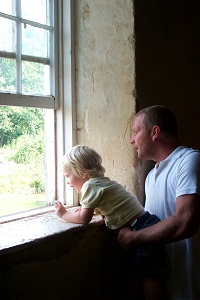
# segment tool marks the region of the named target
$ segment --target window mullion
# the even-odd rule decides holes
[[[17,76],[16,87],[17,93],[21,94],[22,92],[21,80],[22,70],[21,58],[22,46],[22,38],[21,21],[20,22],[21,14],[21,0],[16,0],[16,13],[19,18],[16,22],[16,60]]]
[[[53,1],[51,1],[50,4],[50,16],[48,16],[50,20],[50,26],[51,24],[54,28],[54,31],[51,30],[49,35],[48,46],[48,58],[50,62],[50,91],[51,95],[55,95],[56,103],[58,98],[58,97],[56,93],[55,80],[57,80],[57,75],[58,77],[57,70],[58,61],[57,56],[57,48],[56,50],[57,42],[57,33],[55,29],[55,24],[57,24],[57,4]],[[58,106],[59,105],[56,105],[56,109]]]
[[[59,31],[60,32],[59,53],[59,80],[59,90],[59,95],[60,101],[59,110],[57,110],[57,117],[59,117],[59,123],[57,119],[57,167],[58,165],[57,182],[58,188],[57,193],[59,197],[65,199],[64,203],[68,205],[78,205],[78,196],[76,192],[67,185],[66,186],[62,173],[58,171],[61,167],[61,158],[63,154],[67,152],[70,148],[76,144],[76,118],[75,95],[75,77],[74,52],[75,45],[73,36],[75,35],[74,29],[75,15],[75,4],[73,0],[61,1],[62,5],[60,8],[60,25],[61,27]],[[61,127],[62,129],[62,143],[61,145],[60,140],[59,136]]]
[[[47,30],[52,30],[54,29],[53,26],[45,25],[47,24],[42,24],[26,19],[19,17],[18,17],[11,15],[5,14],[0,12],[0,17],[1,17],[15,21],[20,21],[21,19],[21,23],[26,24],[39,28]]]

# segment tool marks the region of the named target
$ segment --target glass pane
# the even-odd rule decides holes
[[[16,23],[13,21],[0,17],[0,50],[3,51],[12,52],[16,52]]]
[[[50,79],[49,72],[49,66],[38,63],[32,62],[23,61],[22,64],[22,93],[25,94],[29,94],[50,95],[49,82],[49,77]]]
[[[47,58],[47,52],[48,38],[49,32],[46,30],[34,27],[27,24],[22,24],[22,54],[34,56],[43,57]]]
[[[46,206],[45,185],[44,149],[44,109],[4,106],[0,106],[0,115],[2,122],[0,125],[0,134],[1,138],[0,143],[0,215],[6,215],[31,209],[43,206]]]
[[[0,90],[10,92],[16,92],[16,60],[14,59],[0,58]]]
[[[46,2],[49,2],[45,0],[21,0],[21,6],[22,18],[30,20],[36,22],[49,25],[48,15],[47,10],[47,6]]]
[[[0,11],[3,13],[11,15],[16,15],[15,4],[15,0],[0,0]]]

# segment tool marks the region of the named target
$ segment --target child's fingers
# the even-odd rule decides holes
[[[57,200],[54,202],[55,209],[56,208],[61,205],[61,202]]]

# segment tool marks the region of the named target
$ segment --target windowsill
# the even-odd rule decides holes
[[[56,216],[52,208],[47,209],[38,211],[36,215],[34,214],[26,216],[26,213],[22,214],[13,215],[12,218],[4,217],[0,218],[0,256],[20,250],[29,247],[33,243],[39,243],[52,236],[60,234],[66,231],[70,232],[75,231],[82,230],[88,227],[99,225],[104,223],[101,216],[94,215],[92,220],[88,225],[76,224],[67,222],[60,219]],[[74,207],[69,210],[76,210]]]

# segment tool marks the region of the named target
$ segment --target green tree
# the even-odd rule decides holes
[[[22,61],[22,93],[25,94],[44,94],[44,89],[45,79],[44,70],[45,66],[41,63]],[[0,58],[0,90],[12,92],[16,92],[16,80],[17,82],[16,73],[16,60],[14,59]]]
[[[14,107],[8,106],[0,106],[0,116],[1,120],[0,127],[0,146],[9,145],[20,136],[25,134],[32,135],[32,136],[37,135],[40,131],[44,131],[44,126],[43,109],[37,108]]]
[[[8,91],[12,92],[16,92],[16,60],[12,59],[2,58],[0,58],[0,90]]]

